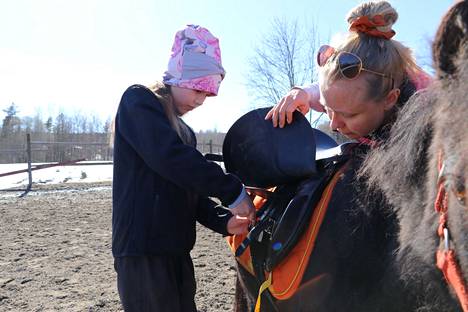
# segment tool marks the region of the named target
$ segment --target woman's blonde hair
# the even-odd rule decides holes
[[[178,135],[185,144],[191,145],[192,141],[191,133],[189,128],[181,119],[177,114],[175,106],[173,102],[173,98],[171,94],[171,86],[165,84],[161,82],[157,82],[149,87],[149,88],[156,96],[159,100],[168,118],[172,128],[176,131]]]
[[[400,86],[408,77],[420,70],[416,63],[411,50],[396,40],[377,37],[360,32],[354,31],[350,31],[346,39],[339,45],[335,47],[336,51],[335,56],[342,51],[353,53],[361,58],[363,67],[370,70],[384,74],[389,77],[393,78],[393,84],[392,80],[378,75],[369,74],[366,78],[369,85],[368,94],[369,99],[379,100],[384,98],[392,88]],[[382,15],[386,23],[383,27],[379,27],[380,30],[387,31],[391,31],[393,24],[398,20],[398,14],[394,8],[386,1],[376,1],[363,3],[351,10],[346,18],[350,25],[358,18],[366,16],[370,19],[377,15]],[[321,84],[324,88],[335,81],[343,78],[337,62],[333,58],[321,68],[320,75]]]

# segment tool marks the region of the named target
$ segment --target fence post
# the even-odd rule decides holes
[[[213,152],[213,143],[212,139],[210,139],[209,144],[209,151],[211,155]]]
[[[27,133],[26,136],[26,148],[28,167],[28,185],[24,193],[19,196],[22,197],[23,197],[31,190],[32,186],[32,167],[31,162],[32,164],[31,148],[31,144],[30,133]]]
[[[28,189],[31,189],[32,183],[32,173],[31,169],[32,165],[32,161],[31,144],[30,133],[28,133],[26,134],[27,146],[28,172],[28,181],[29,179]]]

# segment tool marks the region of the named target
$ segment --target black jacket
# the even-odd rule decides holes
[[[123,95],[118,110],[115,121],[113,193],[112,238],[112,249],[114,257],[128,256],[174,254],[187,253],[194,247],[196,233],[196,221],[222,234],[227,234],[226,225],[231,214],[223,209],[215,208],[216,204],[207,196],[219,198],[224,205],[232,204],[242,191],[242,184],[235,176],[224,173],[221,167],[214,163],[208,161],[192,146],[184,144],[172,128],[161,104],[155,94],[144,86],[135,85],[128,88]],[[217,214],[221,209],[225,215]],[[195,136],[192,131],[193,140],[196,144]]]

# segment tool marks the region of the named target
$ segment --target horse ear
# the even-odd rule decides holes
[[[397,102],[400,95],[400,89],[396,88],[394,89],[392,89],[387,95],[384,102],[384,110],[386,111],[390,111],[394,107]]]

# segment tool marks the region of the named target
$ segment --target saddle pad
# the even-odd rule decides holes
[[[295,292],[299,286],[308,263],[309,258],[314,247],[316,238],[323,220],[334,188],[337,182],[340,178],[346,167],[344,164],[334,175],[325,188],[318,203],[317,204],[311,217],[307,228],[300,237],[297,243],[292,249],[284,260],[275,266],[271,272],[266,272],[266,276],[271,275],[271,283],[268,288],[272,295],[279,300],[284,300],[290,298]],[[255,275],[249,246],[245,251],[237,260],[250,274]],[[247,234],[230,236],[226,238],[233,254],[247,236]],[[254,200],[254,204],[257,210],[265,204],[266,200],[257,196]]]
[[[278,211],[279,216],[274,219],[277,220],[272,228],[265,261],[264,270],[270,272],[287,257],[307,228],[310,219],[320,199],[327,184],[333,176],[333,172],[329,172],[311,177],[303,181],[298,185],[291,185],[292,196],[287,196],[286,209],[280,201],[280,206],[273,206],[273,209]]]

